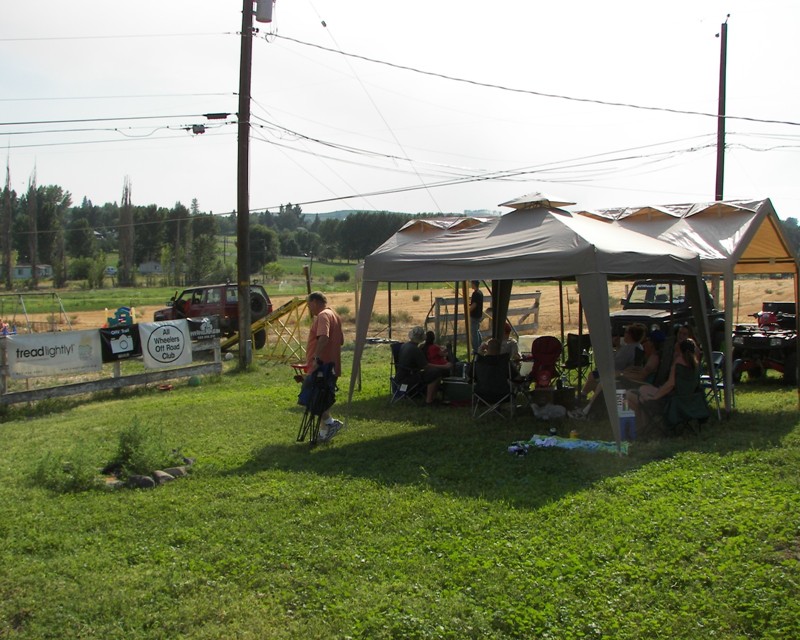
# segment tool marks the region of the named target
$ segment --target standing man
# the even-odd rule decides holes
[[[479,288],[479,280],[472,280],[471,285],[473,290],[470,299],[469,311],[472,341],[472,348],[473,354],[477,354],[481,343],[480,328],[480,323],[482,319],[483,311],[483,305],[484,297]]]
[[[335,377],[339,377],[341,373],[341,348],[344,341],[341,320],[335,312],[327,306],[327,297],[321,292],[317,291],[309,294],[307,300],[308,309],[314,319],[308,337],[306,349],[306,375],[313,375],[316,369],[324,364],[332,363]],[[333,438],[343,426],[342,422],[331,417],[330,413],[327,409],[321,416],[322,423],[320,427],[318,441],[326,442]]]

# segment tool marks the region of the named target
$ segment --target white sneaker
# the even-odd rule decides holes
[[[334,419],[332,422],[321,425],[319,434],[318,441],[323,442],[329,442],[344,426],[341,421]]]

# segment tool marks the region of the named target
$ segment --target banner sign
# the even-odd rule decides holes
[[[192,353],[188,322],[184,319],[171,321],[138,324],[139,329],[144,368],[161,368],[187,365],[192,363]]]
[[[97,330],[17,335],[10,335],[4,338],[7,342],[7,358],[9,373],[12,378],[21,378],[81,374],[100,371],[102,367],[102,360],[100,334]]]
[[[220,337],[219,321],[219,317],[215,315],[214,316],[191,318],[187,318],[189,326],[190,337],[194,341],[208,340]]]
[[[136,325],[126,325],[110,328],[99,329],[100,333],[102,350],[102,362],[112,362],[138,356],[142,354],[139,332]]]

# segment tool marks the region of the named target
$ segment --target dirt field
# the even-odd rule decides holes
[[[748,315],[760,310],[762,301],[767,300],[781,301],[794,299],[794,283],[792,279],[776,280],[767,279],[753,280],[737,280],[734,287],[736,303],[734,319],[743,322],[748,322]],[[394,314],[401,312],[409,314],[412,321],[399,323],[393,327],[393,337],[403,339],[410,325],[423,324],[436,296],[452,296],[451,291],[444,289],[417,288],[412,284],[408,290],[404,285],[396,285],[392,292],[392,309]],[[558,287],[554,285],[517,287],[514,293],[541,290],[538,334],[559,334],[559,310]],[[340,312],[345,319],[346,340],[353,340],[356,303],[354,293],[334,293],[329,295],[330,306]],[[102,310],[73,314],[66,308],[73,329],[100,328],[106,321],[106,312]],[[569,314],[572,322],[567,322],[567,329],[577,328],[577,295],[574,284],[564,288],[570,299],[569,308],[565,299],[565,315]],[[380,314],[388,314],[388,294],[380,291],[376,297],[374,312]],[[625,294],[625,285],[621,283],[609,283],[609,295],[612,301],[618,299]],[[136,309],[137,321],[151,321],[156,307],[141,307]],[[292,296],[278,296],[271,297],[275,308],[292,299]],[[373,323],[369,334],[374,335],[384,329],[380,335],[386,336],[385,326]],[[40,317],[31,316],[32,320],[46,320],[44,315]]]

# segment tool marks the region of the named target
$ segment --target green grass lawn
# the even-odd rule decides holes
[[[348,410],[342,394],[333,414],[347,417],[347,428],[330,444],[313,448],[295,441],[301,414],[295,402],[298,389],[287,366],[259,362],[250,373],[227,373],[193,388],[180,381],[170,393],[151,390],[84,402],[73,400],[7,411],[0,428],[0,638],[243,638],[558,638],[800,638],[800,489],[800,435],[796,392],[769,380],[740,386],[734,418],[712,423],[698,436],[632,443],[628,456],[540,448],[521,458],[507,453],[508,444],[548,428],[527,413],[510,424],[502,420],[472,421],[467,408],[387,406],[388,346],[367,348],[362,390]],[[167,446],[197,459],[188,477],[151,490],[51,491],[33,480],[44,457],[101,467],[115,455],[121,433],[135,422],[153,428]],[[564,423],[561,431],[577,428],[583,437],[611,439],[608,423]]]

